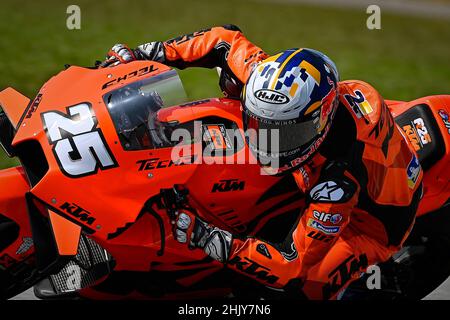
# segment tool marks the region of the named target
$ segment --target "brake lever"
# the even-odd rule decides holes
[[[97,69],[105,68],[111,66],[115,63],[120,62],[113,56],[103,61],[98,61],[98,59],[95,63],[95,67],[99,68]]]
[[[188,201],[187,197],[189,193],[189,190],[183,186],[178,184],[174,184],[173,188],[167,189],[161,189],[160,192],[163,204],[164,204],[165,208],[170,220],[172,221],[176,220],[176,213],[181,209],[185,210],[188,205]]]

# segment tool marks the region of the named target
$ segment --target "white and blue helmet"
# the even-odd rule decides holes
[[[272,168],[272,172],[279,173],[299,167],[315,153],[328,132],[338,103],[338,85],[339,77],[335,64],[325,55],[317,51],[309,49],[289,49],[263,61],[255,67],[246,84],[242,93],[244,127],[246,131],[249,147],[257,157],[261,165],[268,168]]]

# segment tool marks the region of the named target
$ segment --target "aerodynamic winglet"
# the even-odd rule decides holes
[[[6,114],[14,127],[16,128],[22,116],[30,102],[30,99],[14,89],[10,87],[0,92],[0,105],[3,110]]]

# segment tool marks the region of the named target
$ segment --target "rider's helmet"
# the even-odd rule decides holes
[[[305,163],[317,150],[329,131],[338,103],[338,87],[339,75],[335,65],[326,55],[311,49],[290,49],[268,58],[256,66],[252,72],[242,92],[243,118],[247,141],[251,150],[256,156],[260,164],[268,173],[275,174],[291,171]]]

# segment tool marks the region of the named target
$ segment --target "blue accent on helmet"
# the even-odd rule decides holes
[[[261,71],[261,76],[264,76],[266,72],[267,72],[270,67],[270,66],[268,63],[264,68],[262,72]]]
[[[275,62],[282,64],[291,54],[297,50],[298,49],[287,49],[289,50],[285,50],[281,55],[281,56],[276,59]]]

